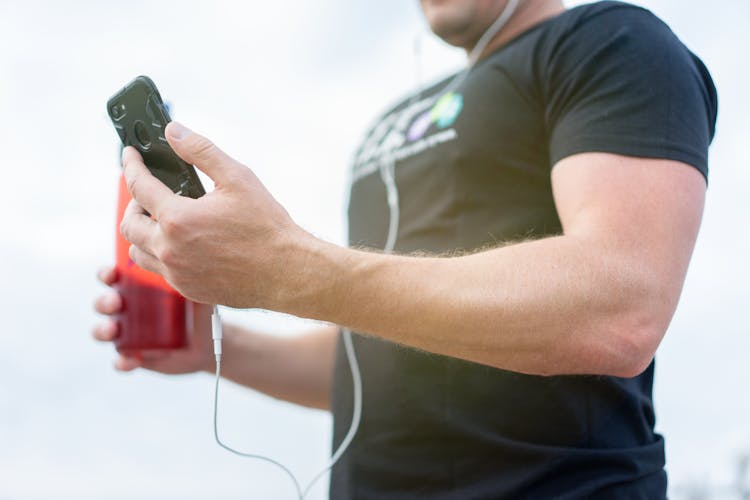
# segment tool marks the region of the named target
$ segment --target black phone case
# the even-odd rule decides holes
[[[166,126],[171,120],[169,114],[153,81],[148,76],[138,76],[108,100],[107,111],[124,146],[133,146],[139,150],[150,172],[176,193],[193,198],[198,198],[206,193],[193,166],[185,162],[175,153],[166,140],[164,130]]]

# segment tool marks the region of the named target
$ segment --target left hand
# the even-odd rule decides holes
[[[225,304],[234,307],[268,307],[286,270],[284,262],[295,243],[310,235],[294,224],[287,212],[271,195],[250,169],[230,157],[207,139],[172,121],[166,128],[165,135],[170,145],[181,158],[207,174],[215,182],[215,189],[197,200],[177,195],[149,172],[137,150],[129,146],[123,152],[123,168],[128,189],[133,199],[126,212],[120,227],[121,233],[131,244],[130,257],[138,266],[162,275],[172,286],[186,297],[197,302]]]

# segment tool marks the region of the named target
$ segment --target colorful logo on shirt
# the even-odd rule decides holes
[[[448,92],[439,98],[432,108],[418,116],[412,124],[407,132],[407,139],[411,142],[423,137],[433,122],[438,128],[442,129],[448,127],[453,124],[462,111],[463,105],[463,99],[461,95],[453,92]]]

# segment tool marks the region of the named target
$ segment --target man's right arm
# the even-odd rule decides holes
[[[309,407],[330,410],[332,377],[335,351],[338,337],[338,326],[327,325],[293,337],[280,337],[252,332],[236,325],[224,324],[224,344],[222,360],[222,375],[228,379],[276,398]],[[212,363],[208,370],[216,370]]]
[[[279,399],[310,407],[330,410],[331,386],[335,352],[338,335],[338,327],[331,325],[323,325],[306,333],[290,337],[281,337],[259,333],[236,325],[224,323],[223,331],[222,376],[237,383]],[[188,346],[183,349],[151,351],[142,351],[139,356],[119,356],[114,367],[121,371],[130,371],[137,368],[143,368],[165,374],[178,374],[202,371],[213,373],[215,369],[211,331],[211,305],[194,304],[194,331],[189,332]],[[98,341],[112,342],[117,336],[117,327],[112,316],[120,312],[123,300],[113,291],[102,295],[95,302],[96,311],[109,317],[94,328],[93,335]],[[99,278],[105,285],[112,286],[117,278],[114,268],[108,268],[99,273]]]

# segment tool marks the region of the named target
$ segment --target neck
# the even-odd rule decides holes
[[[507,23],[486,46],[479,58],[480,59],[493,52],[520,34],[543,21],[556,16],[565,11],[562,0],[520,0],[518,5],[515,11]],[[473,45],[464,48],[468,54],[472,51]]]

